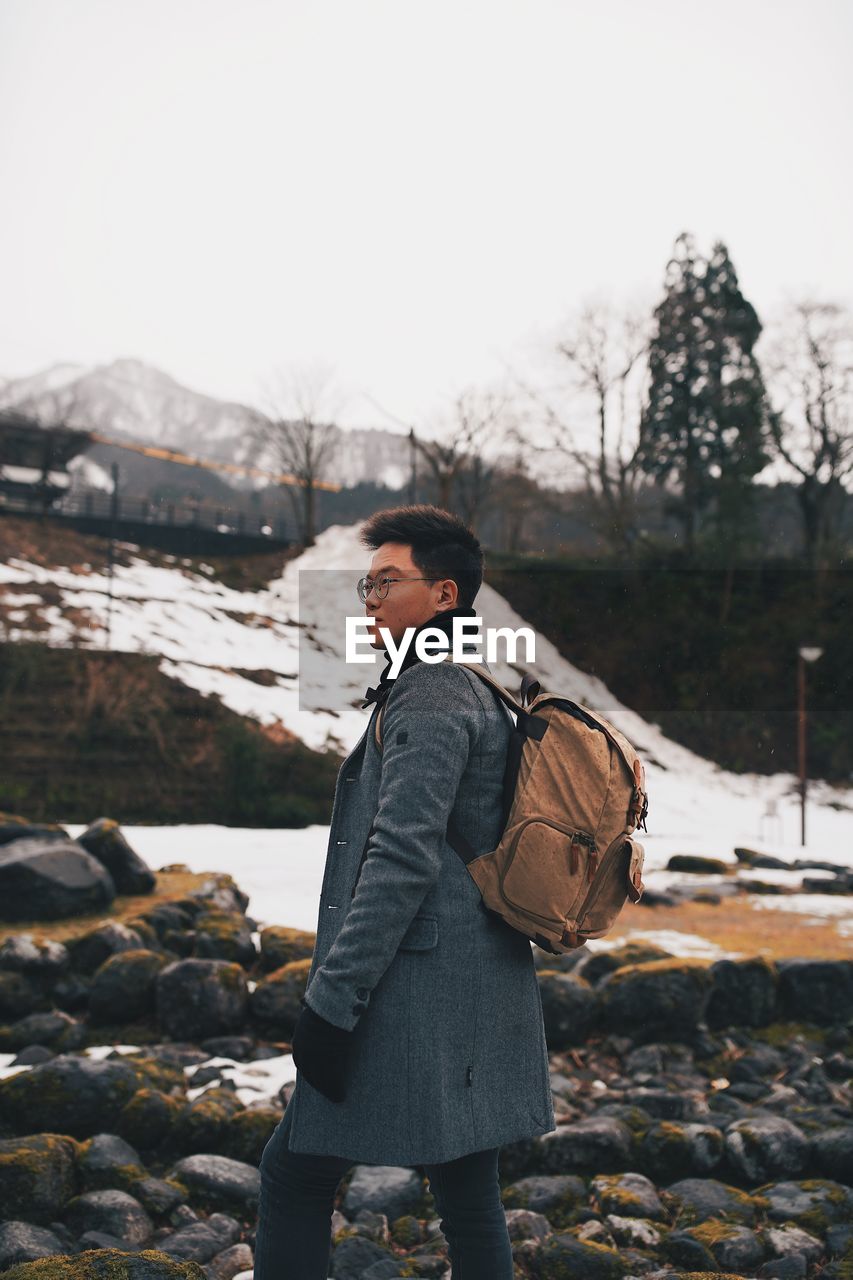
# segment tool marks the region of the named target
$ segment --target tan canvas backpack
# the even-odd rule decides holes
[[[539,682],[528,674],[521,680],[521,703],[477,663],[463,663],[489,685],[516,718],[509,746],[504,782],[503,833],[495,849],[478,855],[450,821],[446,837],[480,889],[484,906],[551,954],[563,954],[609,932],[627,900],[637,903],[642,895],[643,846],[631,836],[639,825],[646,831],[647,798],[643,764],[629,741],[601,715],[561,695],[541,692]],[[382,750],[382,705],[375,721],[376,744]]]

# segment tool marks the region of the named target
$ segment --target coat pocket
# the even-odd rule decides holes
[[[438,940],[438,920],[436,916],[422,915],[416,915],[411,922],[399,945],[399,950],[428,950],[436,947]]]

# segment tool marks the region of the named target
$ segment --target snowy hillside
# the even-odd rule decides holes
[[[139,553],[115,570],[112,626],[114,649],[160,654],[160,670],[203,693],[215,693],[232,710],[267,724],[279,722],[315,750],[328,745],[347,752],[361,736],[369,712],[360,709],[364,689],[378,678],[384,659],[371,666],[348,666],[343,662],[344,616],[363,616],[354,583],[369,561],[355,526],[332,526],[261,592],[238,592],[175,561],[171,568],[154,567]],[[672,852],[700,852],[731,859],[734,846],[747,843],[790,858],[799,855],[799,810],[795,779],[790,775],[731,775],[667,739],[660,730],[620,704],[600,681],[575,668],[545,637],[537,636],[535,672],[544,689],[558,691],[606,715],[633,741],[646,763],[650,802],[648,850],[651,865],[662,865]],[[101,646],[105,639],[108,582],[104,573],[51,569],[13,559],[0,566],[0,584],[12,609],[8,639],[41,638],[53,645]],[[853,791],[812,784],[809,855],[830,861],[849,863],[853,833]],[[527,625],[498,593],[484,583],[476,603],[485,627]],[[523,667],[496,663],[492,671],[517,696]],[[258,684],[241,671],[274,672],[274,683]],[[50,625],[45,633],[32,630],[33,610]]]

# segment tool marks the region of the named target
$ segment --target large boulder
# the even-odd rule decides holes
[[[706,1011],[706,1020],[709,1027],[716,1028],[731,1026],[762,1026],[773,1020],[775,1011],[778,979],[774,965],[761,955],[744,959],[721,959],[710,965],[713,984]]]
[[[249,993],[245,973],[238,964],[224,961],[191,958],[175,962],[160,972],[156,987],[156,1010],[160,1028],[167,1035],[180,1040],[200,1040],[237,1031],[243,1026],[247,1016]]]
[[[110,874],[119,894],[138,895],[152,892],[156,884],[156,875],[127,842],[117,821],[104,817],[95,821],[77,838],[77,842],[100,862]]]
[[[139,930],[117,921],[106,921],[94,929],[71,941],[68,948],[72,967],[84,974],[92,974],[110,957],[125,951],[146,948],[146,944]]]
[[[76,1143],[65,1136],[51,1133],[38,1133],[0,1141],[0,1211],[4,1218],[25,1220],[39,1224],[46,1224],[56,1220],[65,1203],[78,1191],[79,1177],[76,1165]]]
[[[795,1020],[805,1020],[820,1024],[846,1024],[853,1020],[853,960],[823,960],[798,957],[780,959],[777,963],[779,978],[778,1003],[778,1016]]]
[[[113,1248],[86,1251],[75,1256],[61,1255],[53,1258],[20,1264],[3,1273],[2,1280],[205,1280],[204,1271],[195,1262],[175,1262],[158,1250],[146,1250],[139,1253],[129,1253]]]
[[[242,913],[214,910],[200,913],[195,920],[194,954],[198,957],[230,960],[245,966],[253,965],[258,957],[248,922]]]
[[[260,1191],[260,1173],[256,1167],[216,1154],[196,1154],[178,1161],[168,1174],[168,1178],[186,1186],[190,1193],[191,1198],[209,1206],[231,1206],[249,1210],[257,1208]]]
[[[286,964],[259,982],[249,997],[252,1020],[266,1032],[276,1037],[290,1038],[301,1011],[300,1000],[304,994],[311,963],[310,958],[304,958]]]
[[[129,1246],[138,1246],[150,1239],[154,1229],[152,1221],[144,1208],[134,1197],[123,1191],[115,1189],[102,1189],[85,1193],[70,1201],[63,1215],[67,1224],[78,1238],[92,1231],[107,1233]]]
[[[57,919],[97,910],[106,906],[115,898],[115,885],[109,873],[99,861],[74,841],[33,837],[16,840],[0,848],[0,919],[8,921],[47,919]]]
[[[24,817],[0,810],[0,847],[18,839],[36,836],[48,839],[66,840],[70,838],[68,833],[60,824],[42,823],[33,823]]]
[[[293,961],[312,958],[316,943],[315,933],[284,926],[268,926],[261,931],[260,936],[261,966],[264,972],[268,973],[278,969]]]
[[[12,1221],[0,1222],[0,1269],[4,1270],[18,1263],[62,1254],[65,1247],[55,1233],[43,1227],[34,1226],[24,1221]]]
[[[76,1138],[86,1138],[112,1128],[123,1108],[139,1087],[137,1075],[127,1063],[113,1060],[97,1062],[82,1057],[61,1056],[0,1081],[0,1117],[8,1130],[23,1134],[39,1129],[68,1134]]]
[[[585,979],[574,974],[545,969],[539,971],[538,977],[547,1042],[550,1049],[558,1051],[577,1045],[583,1044],[588,1033],[595,1023],[598,1012],[598,999],[595,991]]]
[[[97,970],[92,982],[89,998],[90,1018],[95,1023],[124,1023],[153,1014],[155,1009],[156,985],[157,976],[167,964],[167,958],[161,954],[145,950],[128,950],[112,956]]]
[[[596,989],[601,999],[601,1016],[606,1029],[643,1039],[656,1038],[663,1032],[673,1039],[688,1035],[703,1018],[713,984],[709,966],[702,960],[680,957],[673,959],[625,966],[606,976]]]

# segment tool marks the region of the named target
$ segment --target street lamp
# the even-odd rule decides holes
[[[805,824],[807,781],[806,752],[806,663],[813,663],[823,655],[823,648],[812,646],[800,646],[798,652],[798,700],[797,711],[798,733],[798,766],[801,803],[801,845],[806,846],[806,828]]]

